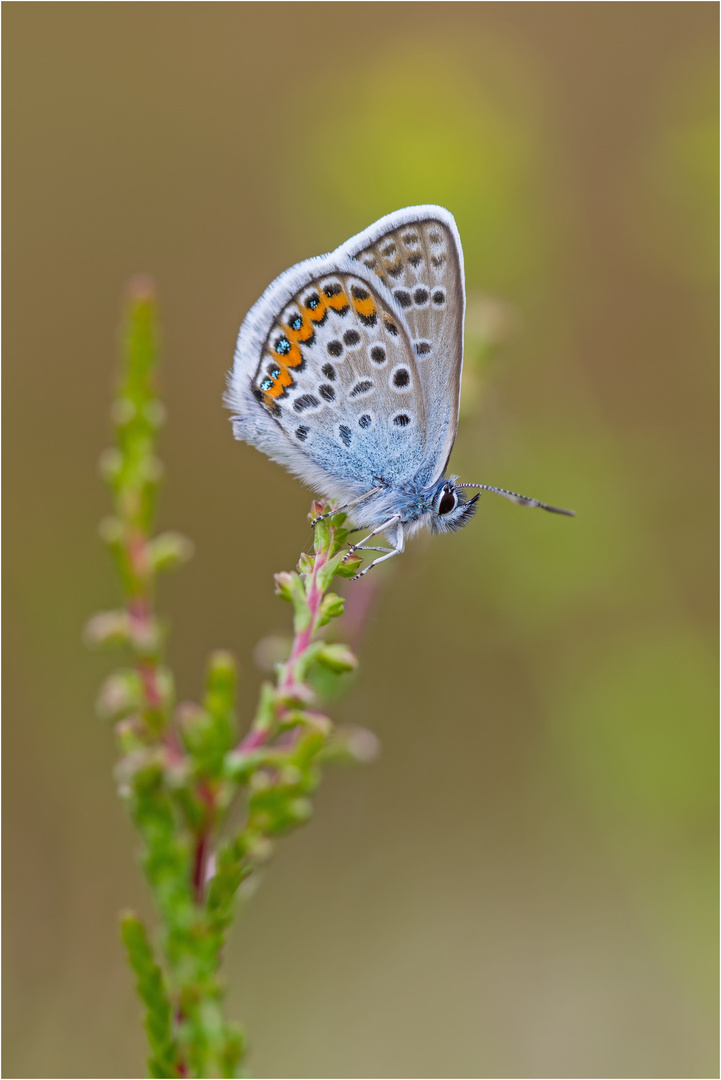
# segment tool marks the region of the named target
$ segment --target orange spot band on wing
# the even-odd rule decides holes
[[[292,385],[293,380],[286,368],[281,368],[280,374],[277,378],[273,380],[273,385],[269,390],[265,392],[269,398],[274,399],[282,395],[288,386]]]
[[[303,357],[301,351],[297,342],[291,342],[289,350],[285,354],[280,354],[274,350],[273,354],[281,368],[281,376],[284,368],[295,368],[301,365],[303,361]]]
[[[301,324],[300,328],[296,330],[284,324],[281,324],[287,336],[291,342],[295,342],[303,344],[309,341],[314,336],[314,330],[310,321],[302,316],[299,316],[301,320]]]
[[[354,297],[352,302],[354,308],[359,315],[365,318],[371,318],[376,312],[376,308],[373,299],[369,297],[365,299],[359,299]]]
[[[315,308],[306,307],[311,322],[315,324],[322,323],[326,317],[327,311],[327,300],[323,295],[319,295]]]
[[[349,306],[349,301],[347,295],[342,290],[330,298],[328,298],[326,302],[328,307],[335,311],[347,310]]]

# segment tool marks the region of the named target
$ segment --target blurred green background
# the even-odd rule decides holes
[[[5,4],[5,559],[4,864],[5,1076],[140,1076],[144,1046],[138,1007],[117,939],[118,908],[149,909],[132,830],[113,789],[113,736],[93,717],[94,694],[113,660],[84,653],[80,631],[90,612],[115,604],[119,591],[96,528],[109,506],[95,463],[107,441],[121,295],[129,275],[146,270],[158,279],[164,324],[164,386],[170,415],[161,450],[168,470],[160,525],[184,530],[198,543],[195,561],[165,585],[161,599],[174,624],[171,653],[183,695],[197,695],[208,650],[228,645],[241,657],[245,724],[261,678],[252,656],[258,639],[288,630],[290,612],[272,594],[272,572],[291,567],[308,540],[309,491],[251,448],[235,443],[220,399],[240,320],[271,279],[296,260],[331,249],[384,213],[415,202],[439,202],[455,213],[465,250],[469,296],[468,371],[453,471],[577,509],[575,522],[523,510],[487,495],[473,524],[456,536],[420,539],[379,578],[361,649],[362,675],[334,715],[373,728],[384,753],[371,767],[327,775],[313,824],[283,843],[235,936],[227,962],[230,1012],[248,1023],[257,1077],[704,1077],[717,1075],[717,69],[718,5],[706,3],[520,3]],[[479,360],[478,334],[490,329],[498,343]]]

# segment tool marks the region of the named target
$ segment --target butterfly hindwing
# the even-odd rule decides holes
[[[394,484],[412,479],[422,458],[426,435],[426,414],[417,363],[406,323],[381,281],[369,269],[345,256],[336,253],[299,264],[276,279],[246,318],[240,333],[227,399],[234,411],[236,434],[255,444],[326,494],[361,494],[383,481]]]
[[[421,481],[432,484],[443,473],[452,449],[457,427],[463,352],[463,326],[465,307],[463,257],[459,235],[452,215],[441,206],[418,206],[395,212],[380,220],[342,246],[342,250],[377,275],[389,290],[409,329],[421,379],[426,409],[426,444]]]

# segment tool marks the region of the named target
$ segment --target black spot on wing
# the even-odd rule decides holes
[[[354,398],[362,394],[368,393],[373,387],[373,382],[370,380],[361,380],[355,384],[350,393],[350,397]]]
[[[296,399],[293,405],[295,411],[299,413],[308,408],[317,407],[320,403],[318,399],[312,394],[304,394]]]

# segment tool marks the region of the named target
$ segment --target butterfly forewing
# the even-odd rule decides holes
[[[250,387],[260,407],[276,422],[298,452],[336,479],[367,486],[368,490],[387,478],[412,478],[422,457],[426,425],[425,408],[417,364],[406,325],[380,283],[372,276],[346,259],[347,270],[327,273],[309,281],[285,302],[271,322]]]
[[[443,472],[452,448],[457,426],[461,379],[465,298],[462,249],[452,216],[438,206],[412,208],[389,215],[345,244],[342,249],[378,276],[391,292],[395,303],[409,328],[425,401],[427,442],[423,466],[426,474],[418,477],[423,483],[433,483]]]

